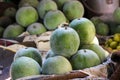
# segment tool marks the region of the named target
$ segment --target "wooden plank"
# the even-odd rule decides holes
[[[77,78],[83,78],[88,76],[90,75],[80,70],[75,70],[77,71],[72,71],[72,72],[61,75],[43,75],[31,76],[18,79],[16,80],[67,80]]]

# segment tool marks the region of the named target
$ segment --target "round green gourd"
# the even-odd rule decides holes
[[[82,49],[80,50],[74,55],[70,58],[70,61],[73,68],[75,70],[83,69],[95,66],[99,64],[100,64],[100,60],[96,53],[94,51],[86,49]]]
[[[90,44],[93,40],[95,36],[96,33],[94,24],[88,19],[86,18],[78,18],[80,19],[75,19],[70,23],[70,27],[76,30],[79,35],[81,43],[80,41],[81,46],[82,45],[86,44]]]
[[[80,44],[80,40],[78,35],[76,31],[73,29],[67,26],[65,27],[59,28],[55,30],[52,34],[50,38],[50,43],[51,49],[55,54],[63,56],[69,58],[70,57],[77,52],[78,49]]]
[[[48,58],[47,58],[43,64],[42,69],[42,74],[52,75],[53,74],[64,74],[69,72],[72,71],[72,67],[70,63],[65,57],[61,56],[56,56]]]

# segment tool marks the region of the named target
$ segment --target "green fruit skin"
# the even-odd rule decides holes
[[[103,50],[105,51],[105,54],[106,58],[109,57],[109,53],[110,54],[107,50]]]
[[[38,6],[39,2],[38,0],[20,0],[19,4],[19,8],[24,6],[25,4],[29,4],[31,6],[36,8]]]
[[[42,74],[46,74],[44,75],[48,74],[46,75],[59,74],[64,74],[69,72],[72,71],[72,67],[70,63],[65,57],[61,56],[54,56],[56,57],[51,57],[46,59],[42,67]]]
[[[82,50],[78,50],[78,52],[70,58],[70,62],[73,68],[73,70],[76,70],[83,69],[95,66],[99,64],[100,64],[100,60],[96,53],[91,50],[85,49],[80,49]]]
[[[90,44],[95,44],[99,45],[99,41],[97,37],[95,36],[93,40]]]
[[[24,27],[26,27],[31,24],[37,21],[38,19],[38,14],[35,8],[34,8],[30,6],[26,7],[23,7],[19,8],[17,12],[16,13],[16,22]]]
[[[17,38],[19,35],[23,33],[25,29],[21,26],[17,24],[13,24],[9,25],[4,31],[3,34],[3,38]]]
[[[120,7],[116,8],[116,9],[113,13],[113,17],[115,21],[115,22],[120,23]]]
[[[93,17],[89,20],[91,20],[95,26],[103,21],[98,17]]]
[[[15,80],[19,78],[24,77],[36,75],[40,75],[40,73],[41,69],[42,69],[36,61],[31,58],[27,57],[21,57],[19,58],[12,63],[10,69],[10,75],[12,79],[13,80]]]
[[[66,22],[66,18],[63,13],[59,10],[51,10],[53,11],[49,11],[48,14],[47,12],[44,18],[44,23],[45,27],[49,30],[54,30],[55,29],[61,24]]]
[[[51,10],[57,10],[58,9],[57,5],[54,1],[50,0],[41,0],[37,7],[37,10],[41,19],[43,19],[46,13]]]
[[[49,50],[46,54],[46,59],[50,57],[53,57],[58,55],[54,54],[52,50]]]
[[[99,35],[107,36],[109,33],[109,26],[107,24],[103,23],[98,23],[95,28],[96,28],[96,33]]]
[[[31,47],[27,47],[29,48],[22,48],[17,51],[14,57],[14,61],[18,58],[24,56],[29,57],[35,60],[39,63],[40,66],[42,66],[42,57],[41,53],[38,49]]]
[[[69,25],[70,27],[76,30],[79,35],[80,39],[80,44],[82,45],[86,44],[90,44],[93,40],[95,36],[96,32],[94,24],[88,19],[86,18],[80,18],[78,19],[74,19]]]
[[[62,10],[63,9],[63,5],[68,1],[71,1],[69,0],[54,0],[56,3],[59,9]]]
[[[66,16],[70,21],[74,19],[83,17],[84,13],[84,8],[82,4],[83,3],[78,2],[80,1],[74,0],[73,1],[69,1],[65,3],[63,7],[63,11]]]
[[[41,23],[35,23],[31,24],[31,25],[27,27],[27,31],[32,35],[39,34],[41,34],[47,31],[43,24]]]
[[[92,50],[97,54],[101,61],[102,63],[106,58],[106,54],[104,53],[106,53],[104,49],[99,45],[95,44],[91,44],[87,45],[84,45],[80,48],[83,49],[88,49]]]
[[[52,34],[50,38],[50,43],[51,49],[55,54],[63,56],[69,58],[70,57],[77,52],[78,49],[80,44],[80,40],[78,35],[76,31],[73,29],[68,27],[66,28],[59,28],[55,30]]]

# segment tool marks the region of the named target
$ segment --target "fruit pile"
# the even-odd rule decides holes
[[[47,52],[46,57],[46,58],[43,62],[42,58],[41,51],[35,48],[31,48],[31,47],[19,49],[15,54],[13,63],[11,64],[10,71],[11,78],[14,80],[18,78],[35,75],[54,75],[52,74],[59,75],[68,73],[73,70],[80,70],[98,65],[102,63],[108,57],[109,53],[100,46],[97,37],[94,35],[96,34],[94,25],[89,19],[85,18],[79,18],[71,21],[69,25],[67,24],[63,24],[58,28],[54,30],[50,37],[50,50]]]
[[[90,20],[94,23],[96,31],[97,34],[100,35],[105,36],[109,35],[110,29],[109,30],[109,25],[103,21],[98,17],[92,17]]]
[[[113,35],[117,33],[120,33],[120,14],[119,16],[120,12],[120,7],[119,7],[113,12],[114,13],[109,16],[105,15],[108,17],[111,17],[106,20],[99,18],[101,17],[93,16],[91,19],[91,20],[94,24],[96,29],[96,33],[99,35],[106,36]],[[109,19],[109,20],[108,21],[108,19]]]
[[[35,75],[39,75],[41,71],[42,59],[41,52],[39,52],[39,50],[35,48],[31,47],[27,47],[29,48],[22,48],[17,51],[14,57],[14,61],[13,62],[11,65],[10,70],[10,75],[12,79],[12,80],[16,80],[16,79],[21,77]]]
[[[12,8],[14,7],[7,8],[4,12],[3,16],[1,17],[0,18],[0,33],[1,33],[0,37],[7,38],[15,38],[19,36],[21,34],[26,31],[30,34],[32,35],[41,34],[49,30],[55,30],[60,24],[64,23],[68,23],[72,21],[72,20],[76,18],[80,18],[83,17],[84,13],[84,8],[81,2],[76,0],[39,0],[41,1],[35,0],[20,0],[18,7],[19,8]]]
[[[105,43],[105,47],[112,51],[120,50],[120,33],[117,33],[112,36],[114,37],[109,38]]]
[[[98,38],[96,36],[96,30],[94,24],[88,19],[83,17],[84,13],[84,8],[82,4],[77,0],[41,0],[40,2],[37,0],[21,0],[19,4],[19,7],[15,14],[15,21],[17,21],[13,24],[8,25],[5,29],[3,33],[3,37],[6,38],[14,38],[18,37],[18,35],[25,31],[28,31],[31,35],[40,34],[45,32],[51,30],[53,31],[50,37],[50,50],[47,52],[45,61],[42,60],[42,58],[41,51],[35,48],[30,47],[26,48],[19,49],[16,53],[14,57],[14,60],[11,65],[10,70],[10,75],[12,79],[13,80],[23,77],[35,75],[51,75],[56,74],[58,75],[67,73],[73,70],[76,70],[83,69],[95,66],[100,64],[104,61],[105,61],[109,54],[109,53],[100,46]]]

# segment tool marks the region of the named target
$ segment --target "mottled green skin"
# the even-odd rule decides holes
[[[106,24],[102,22],[100,23],[98,23],[95,28],[96,28],[96,32],[98,35],[107,36],[109,33],[109,26]]]
[[[99,41],[97,37],[95,36],[93,40],[90,44],[95,44],[99,45]]]
[[[70,58],[70,61],[73,68],[73,70],[77,70],[82,69],[89,68],[97,65],[100,64],[100,60],[96,53],[91,50],[86,49],[82,49],[80,50],[74,55]]]
[[[94,24],[88,19],[86,18],[78,18],[80,19],[75,19],[71,22],[69,26],[74,29],[76,30],[79,35],[80,39],[80,43],[81,45],[88,44],[92,42],[94,38],[96,33]]]
[[[3,34],[3,38],[17,38],[19,35],[23,33],[25,29],[21,26],[17,24],[13,24],[9,25],[4,31]]]
[[[27,31],[32,35],[34,35],[38,34],[38,35],[43,33],[47,31],[47,30],[43,24],[41,23],[36,23],[38,22],[34,23],[27,27]]]
[[[56,3],[59,9],[62,10],[63,9],[63,5],[68,1],[71,1],[69,0],[54,0]]]
[[[88,49],[92,50],[97,54],[101,61],[102,62],[106,59],[106,55],[105,51],[100,45],[94,44],[90,44],[88,45],[84,45],[80,48],[83,49]]]
[[[56,56],[58,55],[54,54],[52,50],[49,50],[46,54],[46,59],[50,57]]]
[[[12,80],[15,80],[19,78],[24,77],[36,75],[40,75],[40,73],[41,69],[42,69],[36,61],[31,58],[27,57],[21,57],[17,59],[11,64],[10,71],[10,78],[11,76]]]
[[[31,24],[37,21],[38,19],[38,14],[35,8],[34,8],[30,6],[26,7],[23,7],[19,8],[17,12],[16,13],[16,22],[24,27],[26,27]]]
[[[120,7],[116,8],[116,9],[113,13],[113,19],[116,21],[114,22],[120,23]]]
[[[27,4],[31,6],[36,8],[38,6],[39,2],[38,0],[20,0],[19,5],[18,4],[19,8],[22,7]]]
[[[83,17],[84,13],[84,8],[81,2],[80,2],[76,0],[72,0],[74,1],[69,1],[65,3],[63,7],[63,11],[66,16],[68,19],[69,21],[70,19],[70,21],[74,19]]]
[[[99,23],[104,22],[98,17],[93,17],[89,20],[91,20],[95,26]]]
[[[59,10],[51,10],[53,11],[49,11],[45,16],[44,19],[44,23],[45,27],[49,30],[54,30],[55,29],[61,24],[66,22],[66,18],[63,13]]]
[[[46,75],[59,74],[64,74],[69,72],[72,71],[72,67],[70,63],[65,57],[59,56],[55,56],[53,57],[47,58],[44,63],[42,67],[42,74],[46,74],[44,75],[48,74]]]
[[[42,66],[42,58],[41,53],[38,49],[31,47],[27,47],[29,48],[22,48],[17,51],[14,57],[14,61],[18,58],[24,56],[29,57],[35,60],[39,63],[40,66]]]
[[[58,9],[57,5],[54,1],[50,0],[41,0],[37,7],[37,10],[41,19],[43,19],[46,13],[51,10],[57,10]]]
[[[51,49],[55,54],[63,56],[69,58],[74,54],[76,53],[78,49],[80,44],[80,40],[78,35],[76,31],[74,29],[67,27],[66,30],[64,26],[63,28],[59,28],[55,30],[52,34],[50,38],[50,43]]]

